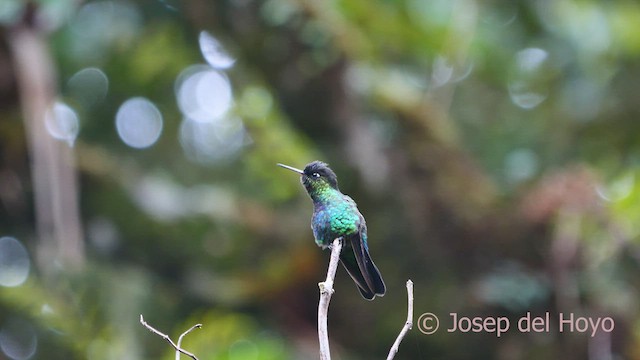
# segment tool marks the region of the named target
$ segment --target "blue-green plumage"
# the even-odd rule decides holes
[[[364,298],[371,300],[376,296],[384,296],[386,289],[379,271],[371,259],[367,243],[367,230],[365,220],[357,208],[356,204],[349,196],[342,194],[338,188],[336,175],[324,162],[315,161],[306,165],[303,171],[286,165],[278,164],[283,167],[301,174],[301,181],[313,201],[314,209],[311,226],[316,243],[325,249],[337,238],[342,238],[344,246],[340,256],[341,262],[358,287],[360,292]]]

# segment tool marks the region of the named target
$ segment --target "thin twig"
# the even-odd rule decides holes
[[[387,360],[392,360],[398,352],[400,343],[408,332],[413,326],[413,282],[409,279],[406,284],[407,289],[408,301],[408,308],[407,319],[405,324],[392,346],[388,355]]]
[[[180,335],[177,343],[177,347],[180,348],[181,348],[181,344],[184,337],[189,333],[197,328],[201,328],[202,326],[202,324],[196,324],[184,332]],[[175,359],[176,360],[180,360],[180,351],[176,350]]]
[[[185,350],[180,347],[181,342],[184,336],[192,331],[197,328],[201,328],[203,326],[200,324],[196,324],[186,331],[179,337],[178,344],[176,344],[171,340],[169,336],[157,330],[148,324],[144,319],[142,315],[140,315],[140,320],[141,324],[147,328],[148,330],[164,339],[165,340],[170,343],[177,353],[176,355],[176,359],[179,359],[179,354],[181,353],[192,358],[194,360],[198,360],[198,358],[193,354]]]
[[[318,332],[320,348],[320,360],[331,360],[327,326],[328,310],[330,300],[334,291],[333,286],[339,258],[342,247],[342,238],[338,238],[333,241],[331,248],[331,256],[326,279],[325,281],[318,284],[320,289],[320,297],[318,309]]]

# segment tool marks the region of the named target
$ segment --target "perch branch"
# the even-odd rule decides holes
[[[338,238],[333,241],[331,248],[331,256],[328,270],[326,280],[318,284],[320,289],[320,297],[318,309],[318,332],[320,348],[320,360],[331,360],[327,326],[328,310],[330,300],[334,291],[333,286],[339,258],[342,247],[342,238]]]
[[[392,360],[398,352],[400,343],[408,332],[413,326],[413,282],[409,279],[406,284],[408,300],[408,308],[407,319],[405,324],[392,346],[388,355],[387,360]]]
[[[157,330],[148,324],[144,319],[142,315],[140,315],[140,323],[144,326],[150,331],[155,334],[159,336],[171,344],[171,345],[176,351],[176,360],[180,359],[179,358],[179,354],[181,353],[188,356],[194,360],[198,360],[198,358],[193,354],[185,350],[180,347],[183,337],[192,331],[197,328],[201,328],[203,326],[200,324],[196,324],[180,335],[178,342],[178,344],[176,344],[171,340],[169,336]]]

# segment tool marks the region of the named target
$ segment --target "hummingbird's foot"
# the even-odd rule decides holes
[[[328,248],[330,250],[334,249],[333,248],[333,242],[331,243],[326,245],[322,245],[322,249],[324,250]],[[339,240],[341,244],[343,244],[343,240],[341,237],[335,240]]]

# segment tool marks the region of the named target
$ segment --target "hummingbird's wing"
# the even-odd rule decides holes
[[[347,272],[357,285],[358,289],[363,297],[368,300],[372,300],[375,296],[375,295],[367,283],[361,271],[354,252],[352,249],[353,247],[352,243],[348,239],[344,239],[346,240],[345,245],[340,255],[340,261],[344,267]]]
[[[376,296],[382,296],[386,293],[386,288],[379,271],[373,262],[370,256],[366,240],[366,225],[363,224],[357,232],[349,236],[345,240],[345,249],[341,252],[340,259],[343,265],[358,287],[359,291],[365,299],[371,300]]]

